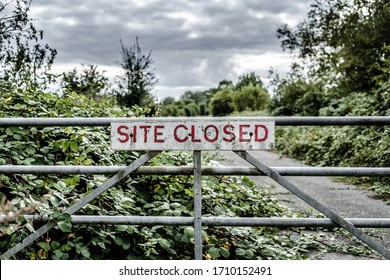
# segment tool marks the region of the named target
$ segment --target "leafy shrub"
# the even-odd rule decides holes
[[[251,85],[249,85],[241,88],[234,96],[233,101],[234,107],[236,111],[241,112],[245,110],[251,111],[262,110],[266,109],[269,106],[271,99],[269,95],[265,89]]]
[[[316,83],[306,81],[301,78],[291,77],[291,80],[282,79],[274,81],[276,85],[276,92],[272,98],[272,102],[270,105],[270,110],[274,116],[290,116],[294,115],[309,116],[318,116],[320,113],[320,109],[324,107],[328,102],[329,97],[323,92],[320,85]]]
[[[210,113],[214,116],[225,116],[233,112],[234,111],[233,98],[234,93],[232,89],[230,88],[225,88],[215,93],[210,102]]]

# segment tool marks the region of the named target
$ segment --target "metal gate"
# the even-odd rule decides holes
[[[201,167],[201,151],[197,149],[194,153],[194,162],[193,167],[153,167],[143,166],[151,159],[160,153],[160,151],[150,151],[145,154],[126,167],[122,166],[26,166],[4,165],[0,166],[0,174],[116,174],[63,212],[72,215],[72,223],[84,223],[150,225],[193,225],[195,236],[194,255],[197,260],[202,259],[202,226],[261,226],[284,227],[342,227],[386,258],[390,260],[390,251],[371,237],[362,232],[358,227],[365,227],[390,228],[390,218],[364,219],[345,219],[314,198],[304,192],[283,176],[390,176],[390,167],[382,168],[331,168],[327,167],[287,168],[272,168],[266,165],[247,151],[234,151],[237,155],[249,162],[253,167]],[[201,179],[202,175],[249,175],[268,176],[327,217],[319,219],[315,218],[286,219],[282,218],[261,218],[257,217],[249,218],[202,217],[202,200]],[[73,214],[105,191],[131,174],[136,175],[194,175],[194,217],[128,216],[82,216]],[[255,121],[259,119],[274,121],[277,126],[307,126],[330,125],[334,126],[347,125],[390,125],[390,117],[289,117],[263,118],[234,118],[230,120],[248,120]],[[0,118],[0,127],[47,126],[110,126],[112,122],[123,121],[128,119],[114,118],[4,118]],[[1,255],[0,259],[8,259],[33,242],[58,224],[55,220],[43,217],[46,223],[19,243]],[[26,219],[33,219],[32,215],[26,215]]]

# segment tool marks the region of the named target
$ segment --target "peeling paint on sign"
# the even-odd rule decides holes
[[[235,120],[231,118],[213,120],[212,118],[187,119],[183,118],[171,119],[168,122],[158,118],[146,119],[130,119],[125,122],[111,122],[111,148],[115,150],[189,150],[187,151],[202,150],[268,150],[273,148],[275,139],[275,125],[273,121],[265,120]]]

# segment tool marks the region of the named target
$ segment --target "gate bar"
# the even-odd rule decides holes
[[[380,168],[374,167],[275,167],[269,166],[283,176],[370,176],[385,177],[390,176],[390,167],[384,167]],[[127,166],[75,166],[25,165],[0,165],[0,174],[88,174],[114,174],[124,169]],[[132,173],[132,175],[193,175],[193,167],[187,166],[142,166]],[[202,175],[233,175],[256,176],[267,176],[255,167],[243,166],[236,166],[234,167],[223,166],[219,167],[202,167]]]
[[[80,209],[90,202],[109,188],[116,184],[122,180],[128,175],[160,153],[160,151],[151,151],[137,159],[128,166],[109,179],[97,188],[92,191],[79,200],[66,210],[62,213],[72,214]],[[1,255],[0,254],[0,259],[8,259],[33,242],[58,224],[55,220],[51,220],[17,244]]]
[[[272,227],[286,228],[295,227],[324,227],[329,228],[340,227],[336,224],[329,218],[269,218],[247,217],[221,217],[202,217],[202,226],[234,226],[243,227],[247,226]],[[161,225],[182,226],[194,224],[194,217],[188,217],[156,216],[108,216],[86,215],[72,215],[71,220],[72,224],[98,224],[121,225],[147,225],[145,226]],[[363,228],[390,228],[390,218],[344,218],[356,227]],[[53,219],[47,216],[27,215],[23,215],[24,218],[29,221],[40,222],[47,222]],[[0,218],[5,217],[4,213]]]
[[[277,172],[269,167],[265,165],[253,156],[246,151],[235,151],[236,154],[250,163],[261,171],[269,177],[287,189],[307,203],[320,212],[329,218],[334,222],[342,227],[359,239],[365,243],[370,247],[379,253],[387,259],[390,259],[390,250],[374,240],[373,238],[367,235],[358,229],[351,223],[347,221],[333,211],[329,208],[306,193],[301,190],[292,183],[286,179]]]
[[[250,121],[250,120],[275,121],[275,124],[279,126],[306,126],[329,125],[333,126],[342,125],[390,125],[390,116],[345,116],[343,117],[238,117],[233,119],[237,120]],[[9,127],[14,126],[18,127],[27,126],[106,126],[110,126],[111,122],[115,122],[128,121],[135,118],[109,118],[99,117],[101,118],[0,118],[0,127]],[[225,120],[226,118],[199,117],[191,119],[197,120]],[[189,118],[179,118],[158,118],[162,121],[176,121],[181,119],[192,120]],[[136,118],[138,121],[142,121],[143,118]],[[146,121],[151,119],[145,118]]]
[[[202,182],[201,157],[201,151],[194,151],[194,242],[195,260],[202,260],[202,191],[201,186]]]

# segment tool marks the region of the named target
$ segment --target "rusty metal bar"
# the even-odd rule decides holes
[[[283,126],[318,126],[329,125],[333,126],[356,125],[390,125],[390,116],[347,116],[343,117],[245,117],[223,118],[212,118],[208,117],[190,118],[157,118],[163,121],[198,120],[213,121],[224,120],[251,121],[251,120],[274,121],[276,125]],[[23,126],[105,126],[110,126],[111,122],[130,121],[132,118],[0,118],[0,127]],[[143,118],[133,118],[139,121]],[[151,120],[146,118],[145,118],[145,120]]]
[[[296,186],[292,183],[286,179],[277,172],[264,164],[249,153],[245,151],[236,151],[236,154],[250,163],[261,171],[276,182],[287,189],[294,194],[327,217],[340,226],[345,229],[373,249],[379,253],[387,259],[390,259],[390,250],[389,250],[369,236],[358,229],[351,223],[347,221],[329,208],[306,193],[301,190]]]
[[[152,151],[154,152],[149,152],[136,160],[128,166],[109,179],[104,183],[94,190],[86,195],[62,213],[72,214],[76,212],[109,188],[116,184],[122,180],[138,168],[160,153],[159,151]],[[58,224],[55,220],[51,220],[40,228],[4,253],[0,255],[0,259],[8,259],[33,242]]]

